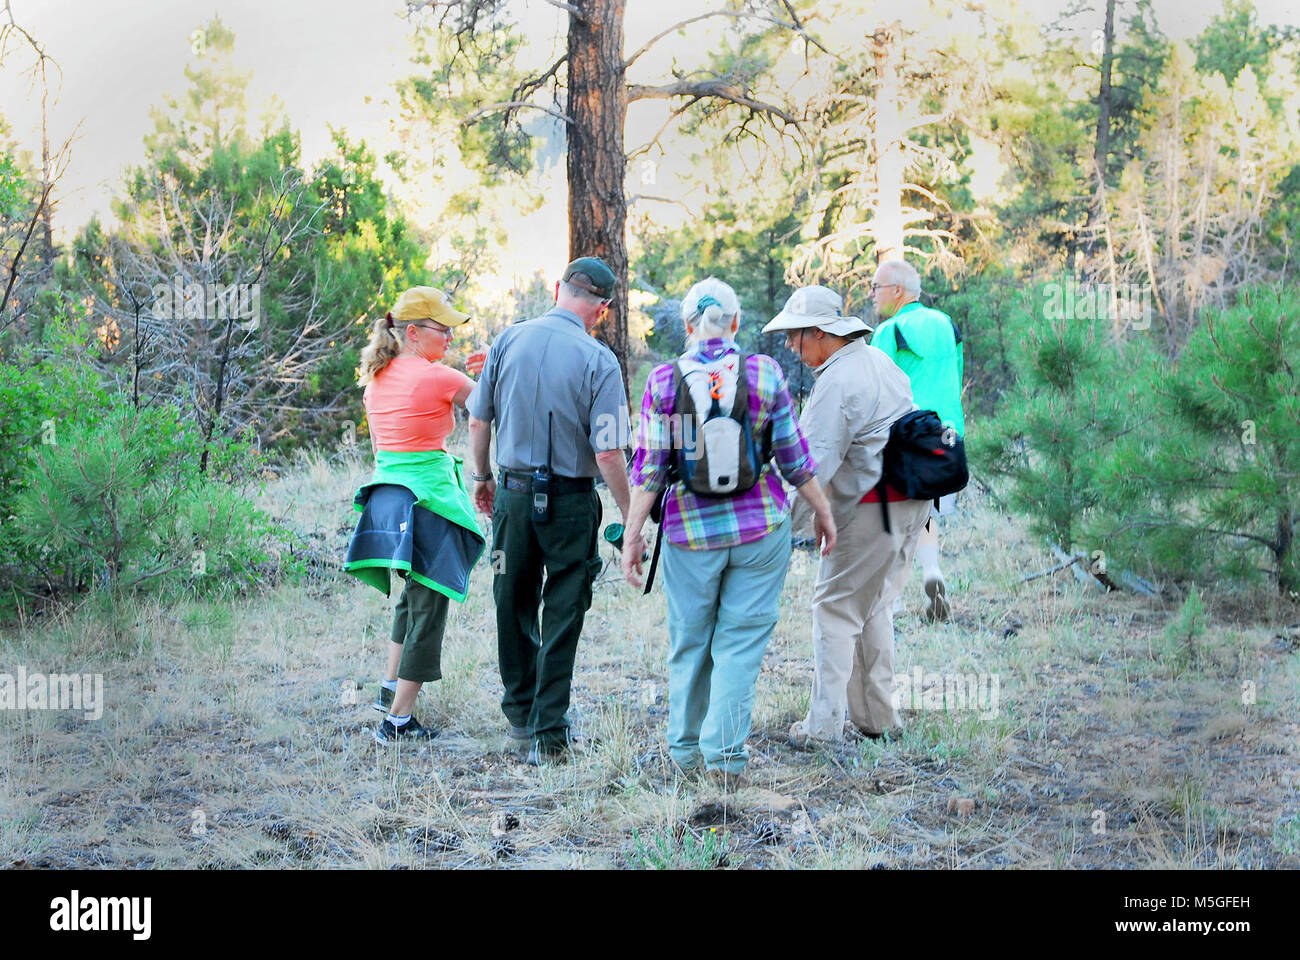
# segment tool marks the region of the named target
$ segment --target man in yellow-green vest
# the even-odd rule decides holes
[[[964,359],[963,341],[956,323],[945,313],[919,304],[921,285],[917,271],[901,259],[881,262],[870,286],[877,322],[871,344],[886,353],[908,375],[916,407],[935,411],[942,422],[964,437],[965,427],[961,399]],[[956,494],[943,497],[921,533],[916,555],[923,568],[925,592],[930,601],[926,611],[929,620],[946,620],[951,612],[940,567],[937,531],[938,517],[952,511]]]

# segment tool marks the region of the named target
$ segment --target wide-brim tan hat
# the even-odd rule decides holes
[[[410,288],[403,292],[391,310],[391,316],[394,321],[404,323],[430,320],[448,327],[463,325],[471,319],[470,315],[455,310],[447,301],[445,294],[437,288],[424,286]]]
[[[782,311],[761,329],[763,333],[797,329],[818,328],[830,334],[845,337],[872,332],[872,327],[857,317],[849,317],[842,314],[843,300],[839,294],[824,286],[813,285],[796,290],[787,301]]]

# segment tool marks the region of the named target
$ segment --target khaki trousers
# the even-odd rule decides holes
[[[921,530],[930,514],[931,501],[899,501],[888,504],[892,534],[884,533],[880,503],[857,504],[848,523],[837,531],[837,542],[829,557],[822,558],[814,591],[813,616],[814,679],[808,714],[805,723],[807,735],[819,739],[842,740],[846,715],[864,733],[876,734],[899,727],[901,722],[893,701],[894,643],[892,608],[906,578]]]

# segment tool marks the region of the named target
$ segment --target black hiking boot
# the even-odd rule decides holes
[[[385,718],[375,732],[374,739],[379,743],[390,743],[398,741],[415,740],[425,740],[437,737],[440,731],[435,728],[424,728],[413,715],[410,720],[398,728]]]

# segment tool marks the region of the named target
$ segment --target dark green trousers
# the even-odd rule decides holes
[[[391,641],[404,645],[399,665],[398,679],[420,682],[441,680],[440,662],[442,645],[449,604],[448,597],[408,577],[405,588],[395,610]]]
[[[567,744],[571,682],[579,636],[592,599],[592,585],[601,568],[598,552],[598,535],[601,512],[599,496],[593,491],[551,495],[551,521],[540,525],[533,521],[531,495],[498,486],[494,500],[492,553],[500,670],[504,688],[502,709],[510,725],[527,729],[535,745],[554,750]]]

